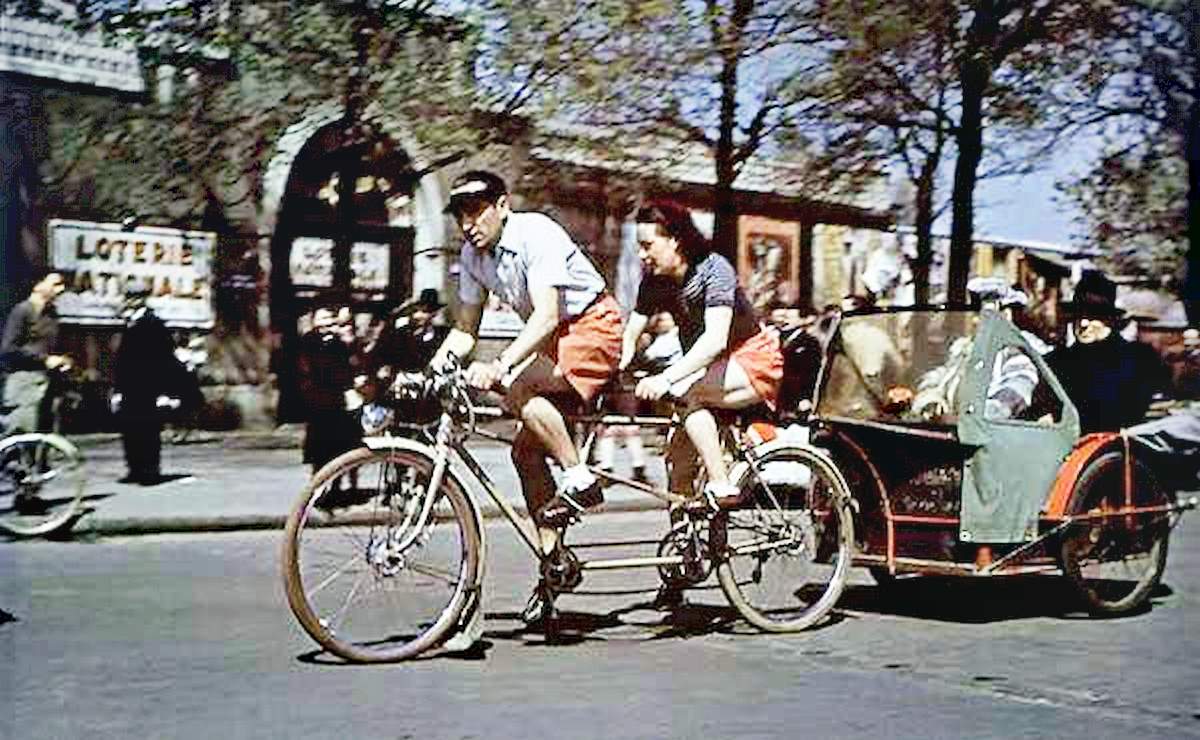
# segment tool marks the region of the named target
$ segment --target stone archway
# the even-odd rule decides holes
[[[283,132],[276,145],[276,152],[269,163],[264,178],[259,220],[259,233],[265,237],[260,244],[260,257],[265,271],[270,271],[270,238],[276,228],[288,181],[297,156],[303,148],[318,131],[342,118],[345,110],[341,104],[331,102],[314,109]],[[443,289],[446,265],[440,248],[444,240],[443,186],[436,172],[430,171],[420,178],[414,191],[414,252],[418,258],[414,262],[413,291],[429,287]],[[397,116],[383,116],[382,131],[403,147],[417,171],[426,171],[434,160],[410,134],[411,126]]]
[[[279,393],[278,416],[283,421],[298,419],[302,414],[294,368],[301,316],[328,295],[340,296],[356,313],[376,315],[423,288],[443,288],[445,269],[441,247],[445,226],[441,210],[442,188],[436,174],[424,171],[425,158],[400,121],[389,119],[373,140],[347,144],[337,128],[344,115],[340,105],[330,104],[314,110],[282,133],[264,178],[260,220],[259,258],[270,276],[268,301],[276,347],[275,369]],[[383,285],[363,287],[359,249],[369,247],[387,261],[389,270]],[[295,249],[302,248],[334,258],[333,273],[324,272],[327,282],[314,281]]]

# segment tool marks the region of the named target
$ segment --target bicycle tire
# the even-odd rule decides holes
[[[750,624],[766,632],[797,632],[819,623],[837,603],[847,579],[855,548],[850,493],[840,473],[826,455],[810,447],[784,443],[761,452],[753,468],[745,466],[735,482],[741,493],[741,504],[716,516],[710,525],[710,542],[717,561],[718,580],[729,601]],[[783,575],[778,586],[767,587],[765,575],[778,569],[796,572]],[[777,478],[772,466],[778,465],[784,478]]]
[[[11,436],[0,441],[0,530],[14,537],[28,537],[45,536],[70,527],[82,512],[82,499],[86,478],[82,455],[74,444],[57,434],[43,433],[30,433]],[[22,510],[22,499],[35,508]]]
[[[1090,614],[1101,616],[1114,616],[1130,613],[1144,604],[1160,581],[1166,562],[1170,529],[1169,514],[1151,513],[1082,522],[1071,526],[1062,537],[1059,554],[1061,568]],[[1097,457],[1085,467],[1076,484],[1067,511],[1076,514],[1124,506],[1125,457],[1123,453],[1114,451]],[[1167,504],[1169,499],[1143,465],[1135,463],[1135,506],[1153,506]]]
[[[445,475],[436,493],[437,499],[425,528],[403,552],[392,550],[413,530],[422,494],[427,489],[434,465],[429,454],[401,449],[372,450],[364,448],[350,451],[334,459],[314,475],[288,516],[282,551],[282,571],[288,603],[304,630],[327,651],[351,662],[392,662],[412,658],[442,643],[456,626],[476,586],[482,540],[470,502],[454,478]],[[403,595],[383,606],[384,614],[368,613],[380,596]],[[353,579],[336,612],[330,612],[347,586],[343,584],[329,590],[344,575]],[[432,559],[442,557],[452,561],[448,568],[417,561],[422,556]],[[337,552],[341,546],[346,553],[335,557],[331,571],[322,555]],[[350,493],[338,491],[339,482],[354,480]],[[434,602],[427,613],[419,603],[424,595]],[[369,591],[359,596],[363,584]]]

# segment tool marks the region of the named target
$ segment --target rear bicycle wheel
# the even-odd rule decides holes
[[[63,437],[53,434],[32,433],[15,435],[0,441],[0,530],[19,537],[45,536],[68,526],[82,513],[82,498],[86,477],[82,457],[77,447]]]
[[[420,509],[431,479],[433,461],[426,455],[415,451],[358,449],[341,455],[316,473],[295,505],[286,523],[282,560],[283,579],[289,605],[307,634],[330,652],[352,662],[386,662],[411,658],[439,644],[456,627],[476,583],[481,541],[472,509],[462,489],[447,476],[437,490],[427,523],[417,531]]]
[[[1103,517],[1104,512],[1126,509],[1125,478],[1125,458],[1121,452],[1110,452],[1089,463],[1080,475],[1068,509],[1073,515],[1093,515],[1097,517],[1073,524],[1063,535],[1060,551],[1060,566],[1089,612],[1095,615],[1121,615],[1135,610],[1147,600],[1160,580],[1166,563],[1171,522],[1169,513],[1159,512]],[[1163,506],[1170,502],[1169,496],[1162,490],[1144,466],[1135,463],[1134,474],[1133,507]]]
[[[784,445],[767,451],[735,481],[742,494],[740,505],[715,517],[709,527],[719,581],[731,604],[753,625],[767,632],[791,632],[806,629],[821,620],[834,607],[845,585],[855,547],[850,493],[833,463],[823,454],[809,447]]]

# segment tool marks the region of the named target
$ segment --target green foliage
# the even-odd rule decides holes
[[[1107,152],[1090,171],[1060,186],[1081,209],[1089,241],[1103,250],[1113,271],[1158,277],[1166,273],[1182,279],[1187,255],[1197,253],[1199,234],[1188,234],[1188,148],[1199,145],[1200,106],[1200,7],[1190,0],[1126,0],[1117,19],[1121,31],[1113,37],[1107,57],[1112,60],[1112,75],[1092,81],[1095,120],[1107,144]]]
[[[974,190],[980,177],[1029,172],[1048,159],[1061,137],[1067,136],[1091,110],[1086,80],[1106,77],[1111,62],[1096,52],[1113,32],[1112,10],[1117,0],[900,0],[888,3],[852,0],[820,0],[818,17],[828,32],[833,60],[822,98],[832,103],[831,118],[837,123],[831,156],[852,146],[866,147],[902,163],[919,194],[938,184],[943,149],[955,157],[951,204],[953,216],[949,287],[951,300],[963,300],[973,244]]]
[[[806,50],[813,39],[804,21],[804,4],[782,0],[584,0],[481,0],[473,5],[475,22],[483,34],[477,75],[491,100],[574,134],[580,160],[606,163],[651,177],[666,175],[673,164],[708,160],[710,177],[716,187],[717,243],[727,250],[731,247],[732,200],[727,197],[745,164],[754,157],[799,158],[806,138],[798,125],[808,99],[805,82],[818,59]]]
[[[1168,274],[1181,282],[1188,245],[1185,213],[1187,180],[1186,163],[1179,154],[1181,143],[1168,137],[1127,151],[1109,153],[1089,172],[1066,189],[1086,215],[1090,238],[1104,252],[1106,265],[1112,272],[1157,277]]]
[[[55,93],[46,105],[54,143],[43,199],[60,206],[115,216],[130,212],[192,222],[216,200],[229,211],[253,208],[259,201],[263,175],[281,131],[320,107],[334,104],[346,111],[339,125],[346,144],[364,141],[399,125],[414,144],[433,157],[476,142],[480,132],[469,124],[475,100],[464,43],[471,31],[456,21],[434,14],[429,0],[377,3],[318,0],[301,3],[277,0],[253,2],[182,0],[145,7],[140,3],[80,2],[77,27],[100,29],[107,41],[137,47],[147,73],[148,94],[134,99],[92,98]]]

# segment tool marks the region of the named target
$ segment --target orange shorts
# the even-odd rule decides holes
[[[622,343],[622,321],[618,304],[612,296],[607,295],[602,297],[576,318],[561,325],[551,341],[548,354],[562,375],[586,403],[592,401],[615,374],[619,365]]]
[[[730,353],[730,358],[738,364],[746,374],[751,385],[763,401],[773,412],[776,408],[780,387],[783,375],[783,359],[779,335],[773,330],[763,328],[756,334],[748,338]]]

